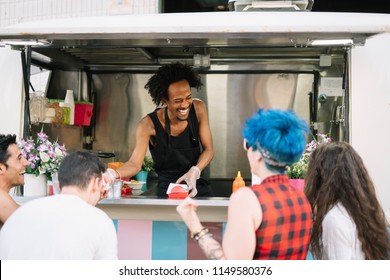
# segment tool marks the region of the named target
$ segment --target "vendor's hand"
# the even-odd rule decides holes
[[[176,183],[180,183],[184,181],[186,182],[190,190],[190,194],[189,195],[190,197],[194,197],[196,196],[198,192],[196,186],[196,180],[200,178],[200,173],[201,173],[199,168],[195,166],[192,166],[189,171],[179,178],[176,182]]]
[[[102,184],[100,192],[100,200],[105,198],[107,197],[109,192],[110,192],[110,187],[115,180],[116,173],[113,169],[109,168],[103,173],[102,178]]]
[[[194,200],[189,197],[186,197],[176,208],[176,209],[178,213],[181,217],[187,226],[191,233],[195,233],[200,231],[202,228],[199,218],[196,212],[198,206]]]
[[[110,192],[110,189],[106,189],[102,187],[100,193],[100,200],[101,200],[107,197],[109,192]]]
[[[103,178],[104,182],[108,187],[115,181],[117,173],[116,172],[116,171],[110,168],[106,168],[108,169],[103,173]]]

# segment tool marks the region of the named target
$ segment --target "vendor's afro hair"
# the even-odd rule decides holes
[[[201,79],[197,72],[190,66],[186,65],[176,62],[177,63],[169,64],[165,65],[159,68],[157,72],[149,79],[145,87],[152,98],[153,103],[159,106],[162,102],[163,97],[168,100],[168,87],[173,83],[184,80],[187,80],[190,86],[199,89],[203,86]]]

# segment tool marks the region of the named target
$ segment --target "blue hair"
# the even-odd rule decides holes
[[[309,129],[307,123],[302,119],[297,116],[295,112],[291,110],[270,109],[266,110],[260,109],[253,116],[246,120],[242,131],[242,135],[247,141],[249,146],[251,146],[253,150],[257,150],[261,148],[269,153],[277,162],[290,165],[298,161],[303,153],[306,143],[306,135]]]

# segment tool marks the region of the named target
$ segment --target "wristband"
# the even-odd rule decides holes
[[[197,241],[207,234],[208,234],[209,231],[208,228],[203,227],[200,231],[195,234],[193,234],[192,233],[191,238],[196,240]]]
[[[121,175],[118,170],[114,169],[114,170],[119,177],[119,180],[121,180]]]
[[[196,166],[192,166],[191,169],[193,169],[197,170],[197,174],[196,179],[199,179],[200,177],[201,172],[199,168]]]

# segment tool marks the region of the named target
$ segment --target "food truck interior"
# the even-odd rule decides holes
[[[41,122],[32,124],[29,120],[27,107],[24,128],[24,137],[42,129],[53,138],[64,143],[68,149],[85,148],[98,152],[113,155],[104,161],[127,161],[135,144],[135,129],[139,120],[155,108],[144,86],[152,73],[162,65],[178,61],[194,66],[201,74],[204,86],[199,92],[193,91],[193,96],[201,99],[207,104],[215,151],[214,159],[206,171],[217,196],[229,196],[231,192],[231,183],[239,170],[249,185],[251,181],[251,174],[245,152],[242,148],[241,128],[244,120],[260,108],[276,108],[293,109],[310,124],[311,131],[308,142],[319,133],[327,134],[333,139],[349,141],[349,57],[351,48],[364,45],[366,38],[376,34],[368,30],[353,32],[348,21],[327,30],[313,13],[303,11],[295,13],[286,13],[286,23],[280,24],[272,12],[239,14],[230,12],[214,13],[212,20],[209,13],[200,13],[145,15],[122,16],[88,19],[68,19],[20,24],[8,29],[0,35],[0,41],[10,40],[13,49],[21,51],[24,68],[26,105],[34,86],[33,76],[46,73],[47,79],[45,95],[48,99],[64,99],[67,89],[73,90],[75,101],[87,101],[93,103],[93,114],[90,125],[57,125]],[[318,41],[325,39],[336,40],[331,42]],[[312,22],[312,26],[307,26],[308,20]],[[177,28],[177,22],[183,23]]]

